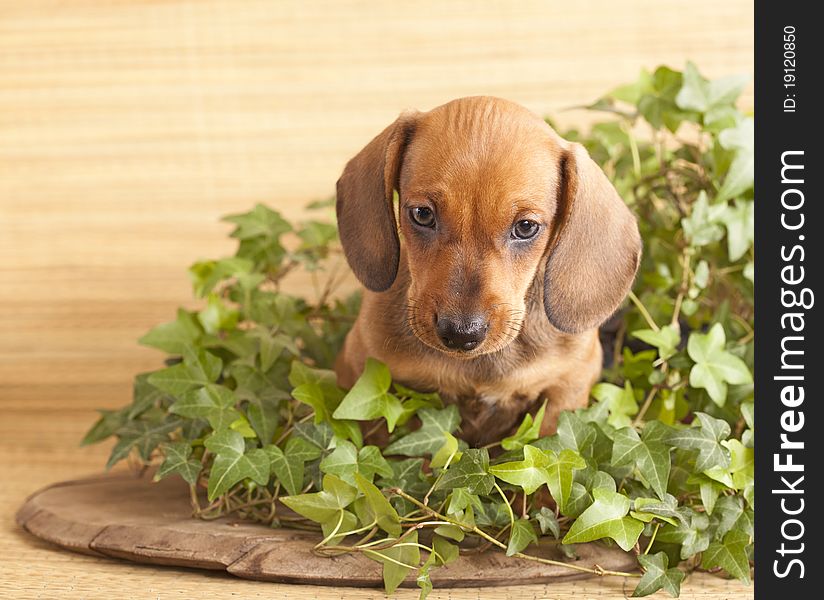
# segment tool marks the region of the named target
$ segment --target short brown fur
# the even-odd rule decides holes
[[[472,444],[486,444],[512,432],[526,412],[534,412],[545,398],[550,401],[541,431],[554,432],[560,411],[586,406],[590,388],[601,372],[601,352],[596,329],[616,309],[629,290],[637,269],[641,247],[636,221],[605,176],[581,146],[564,141],[542,119],[518,105],[498,98],[474,97],[456,100],[426,113],[405,112],[348,163],[338,183],[337,208],[342,245],[352,269],[366,288],[361,311],[336,363],[339,383],[348,388],[357,379],[368,356],[387,363],[395,380],[420,390],[437,390],[447,402],[457,402],[464,420],[461,436]],[[446,347],[435,330],[439,319],[480,314],[488,327],[484,340],[474,349],[459,352]],[[528,242],[512,237],[513,225],[524,219],[538,224],[538,234]],[[433,211],[437,224],[429,229],[415,224],[409,211],[422,207]],[[399,192],[397,216],[393,204],[393,189]]]

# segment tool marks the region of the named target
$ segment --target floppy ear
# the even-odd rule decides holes
[[[592,160],[584,148],[578,144],[571,144],[561,157],[555,245],[551,250],[546,264],[544,286],[544,306],[548,317],[553,326],[565,332],[575,333],[600,325],[616,310],[631,288],[640,260],[641,242],[636,220],[602,171]]]
[[[336,211],[340,236],[345,256],[355,275],[367,289],[377,292],[384,291],[391,286],[397,275],[400,256],[400,245],[393,203],[393,190],[398,187],[398,178],[404,150],[412,135],[418,112],[410,111],[403,114],[349,161],[337,183]]]

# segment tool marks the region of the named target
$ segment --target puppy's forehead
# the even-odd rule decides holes
[[[541,118],[519,105],[501,99],[486,97],[472,97],[454,101],[420,115],[404,158],[400,181],[402,189],[412,193],[426,193],[473,201],[516,199],[544,202],[547,195],[553,195],[559,175],[558,166],[564,143]]]

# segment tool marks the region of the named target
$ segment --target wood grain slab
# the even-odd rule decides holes
[[[186,485],[176,477],[154,483],[148,475],[140,476],[129,473],[116,473],[57,483],[31,495],[16,514],[17,523],[31,534],[72,551],[144,563],[226,571],[241,578],[276,582],[361,587],[382,587],[381,565],[361,555],[344,555],[330,558],[313,555],[312,548],[319,539],[315,533],[289,529],[275,529],[230,518],[207,521],[192,518]],[[587,574],[557,566],[506,557],[498,550],[462,556],[456,562],[433,571],[432,580],[436,587],[472,587],[551,582],[586,577]],[[607,570],[631,570],[636,566],[635,558],[619,549],[587,544],[576,546],[578,565],[591,567],[597,564]],[[569,562],[554,544],[546,543],[531,552],[544,557]],[[403,585],[415,587],[414,577],[410,576]]]

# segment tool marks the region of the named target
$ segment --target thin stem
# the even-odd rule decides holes
[[[658,390],[658,386],[654,386],[648,393],[642,406],[632,423],[633,427],[637,427],[642,420],[645,414],[649,408]]]
[[[573,570],[595,574],[600,576],[611,575],[625,577],[640,577],[640,574],[606,570],[596,564],[593,568],[584,567],[577,565],[530,555],[519,552],[512,555],[514,556],[531,561],[568,568]],[[471,527],[438,513],[429,507],[424,505],[414,497],[407,494],[402,490],[398,488],[392,488],[391,492],[406,499],[421,508],[429,512],[437,518],[442,519],[462,528],[469,530],[478,535],[492,544],[504,550],[508,549],[506,545],[476,526]]]
[[[648,554],[654,542],[656,536],[660,527],[660,522],[657,522],[655,528],[644,553],[644,556]]]
[[[643,304],[640,300],[634,293],[635,292],[630,291],[628,296],[633,303],[642,315],[650,327],[652,329],[657,332],[660,328],[655,322],[651,315]]]
[[[510,504],[504,493],[497,483],[498,482],[494,482],[494,486],[504,501],[509,513],[510,519],[510,524],[514,531],[514,526],[515,520],[514,513]]]
[[[424,497],[423,502],[424,505],[428,505],[428,502],[431,495],[447,470],[450,464],[457,452],[457,449],[455,452],[451,453],[446,462],[443,468],[436,478],[432,485]]]

